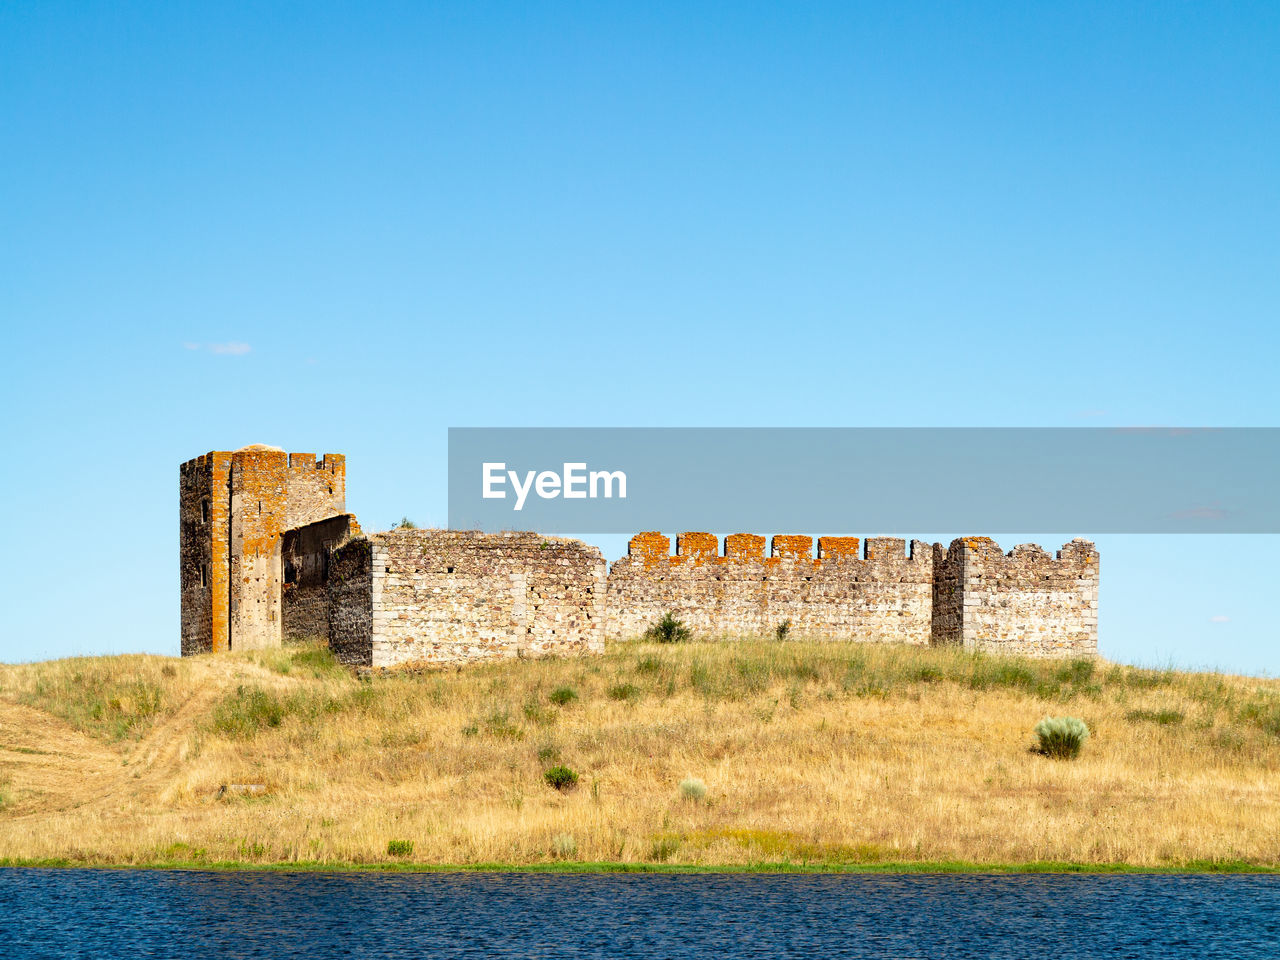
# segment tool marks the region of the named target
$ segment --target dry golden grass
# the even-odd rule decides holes
[[[1280,865],[1280,682],[1093,664],[992,659],[954,651],[871,645],[744,641],[731,643],[614,644],[603,657],[474,665],[463,670],[358,679],[313,647],[183,660],[154,657],[80,659],[0,668],[0,859],[119,864],[166,862],[485,863],[532,864],[559,860],[686,864],[941,862],[1012,864],[1041,861],[1176,867],[1198,862]],[[1033,753],[1032,727],[1046,715],[1080,715],[1094,731],[1079,760],[1059,762]],[[547,785],[543,772],[557,764],[579,773],[577,786],[561,793]],[[217,796],[222,784],[266,784],[265,797]],[[706,783],[705,797],[688,799],[679,786],[688,777]]]

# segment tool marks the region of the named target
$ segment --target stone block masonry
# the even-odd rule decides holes
[[[282,577],[281,546],[285,530],[345,512],[345,458],[339,455],[289,454],[279,448],[256,444],[233,451],[213,451],[180,466],[180,563],[183,654],[278,646],[282,638]]]
[[[1021,544],[1006,554],[988,537],[970,537],[953,540],[949,547],[934,546],[934,643],[961,643],[966,649],[1035,656],[1069,656],[1094,655],[1097,651],[1098,602],[1100,556],[1092,542],[1078,538],[1064,545],[1054,558],[1036,544]]]
[[[281,552],[283,565],[282,610],[283,637],[284,641],[329,640],[329,568],[333,551],[344,543],[363,534],[353,514],[341,514],[288,530],[283,535]]]
[[[258,444],[231,452],[212,452],[181,465],[179,482],[181,645],[183,655],[279,645],[283,640],[325,639],[343,662],[373,667],[457,663],[506,657],[601,651],[605,640],[640,636],[669,611],[705,638],[771,637],[785,624],[790,637],[823,640],[961,645],[969,650],[1040,656],[1089,656],[1097,651],[1099,556],[1092,542],[1073,539],[1053,557],[1035,545],[1021,545],[1006,554],[988,537],[959,538],[948,546],[884,537],[823,536],[810,536],[737,533],[720,540],[708,532],[681,533],[674,541],[658,531],[633,536],[627,554],[608,570],[598,550],[579,541],[536,534],[403,529],[366,536],[345,508],[345,458],[286,452]]]
[[[456,663],[521,656],[602,651],[606,568],[599,550],[578,541],[529,533],[481,534],[461,531],[400,529],[352,541],[334,551],[330,569],[330,636],[333,649],[344,662],[381,668],[406,665]]]
[[[863,555],[858,537],[821,537],[815,559],[810,536],[773,536],[768,557],[764,556],[766,537],[745,533],[726,536],[722,556],[716,536],[705,533],[680,534],[674,557],[667,537],[653,532],[633,536],[627,556],[613,564],[608,583],[606,630],[608,637],[638,636],[666,612],[671,612],[698,634],[715,637],[771,636],[786,622],[789,637],[842,640],[889,641],[922,645],[930,643],[934,555],[931,546],[914,540],[908,553],[903,539],[868,538]]]
[[[789,637],[917,644],[961,644],[968,650],[1035,656],[1083,656],[1097,653],[1098,552],[1091,542],[1079,538],[1063,546],[1055,558],[1033,544],[1020,545],[1006,555],[993,540],[983,537],[959,538],[946,547],[888,537],[852,537],[819,537],[817,558],[813,558],[811,537],[775,535],[765,556],[766,537],[743,533],[726,536],[722,556],[715,536],[702,532],[677,536],[675,556],[670,555],[670,538],[654,531],[633,536],[627,556],[613,564],[609,578],[606,632],[612,638],[635,637],[669,611],[705,637],[771,636],[786,622]]]

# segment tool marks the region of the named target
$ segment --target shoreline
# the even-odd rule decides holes
[[[613,862],[552,862],[523,864],[492,862],[469,864],[313,862],[187,861],[180,860],[122,864],[54,859],[49,860],[0,858],[0,869],[18,869],[217,872],[228,873],[368,873],[620,875],[626,874],[675,875],[977,875],[1000,876],[1059,874],[1064,875],[1155,875],[1178,876],[1237,875],[1280,875],[1280,864],[1254,864],[1246,862],[1191,862],[1153,866],[1042,861],[1022,863],[974,863],[959,861],[888,862],[879,864],[835,863],[680,864]]]

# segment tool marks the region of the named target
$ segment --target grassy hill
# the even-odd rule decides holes
[[[0,667],[0,862],[51,860],[90,864],[216,863],[361,865],[626,863],[663,866],[1028,864],[1053,863],[1160,868],[1279,866],[1280,858],[1280,681],[1138,669],[1097,662],[1038,662],[896,646],[744,641],[735,643],[615,644],[596,658],[505,662],[445,671],[357,678],[318,647],[186,659],[128,655]],[[1034,752],[1033,725],[1047,715],[1079,715],[1094,732],[1078,760],[1054,760]],[[547,785],[546,770],[570,767],[578,783],[562,791]],[[221,790],[226,785],[263,785],[261,794]]]

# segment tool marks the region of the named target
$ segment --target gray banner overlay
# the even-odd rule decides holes
[[[448,525],[453,529],[534,530],[547,533],[628,534],[645,530],[792,531],[863,534],[884,531],[956,530],[985,535],[1061,530],[1100,533],[1280,533],[1280,428],[450,428]]]

